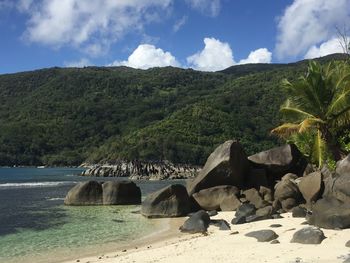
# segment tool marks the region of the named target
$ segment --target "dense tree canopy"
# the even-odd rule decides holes
[[[278,109],[285,97],[280,87],[281,80],[286,77],[292,81],[306,69],[307,62],[284,65],[245,65],[232,67],[222,72],[212,73],[198,72],[190,69],[166,68],[157,68],[146,70],[138,70],[124,67],[110,68],[89,67],[80,69],[70,68],[55,68],[14,74],[0,75],[0,165],[76,165],[86,160],[95,162],[121,158],[166,159],[179,163],[203,164],[209,153],[219,144],[228,139],[236,138],[240,140],[249,154],[271,147],[278,144],[277,138],[269,134],[270,130],[278,124],[279,117]]]

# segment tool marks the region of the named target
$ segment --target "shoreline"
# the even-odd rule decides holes
[[[175,217],[173,218],[159,218],[147,219],[152,221],[160,228],[156,231],[144,236],[137,240],[135,240],[128,244],[119,245],[114,243],[115,244],[108,244],[109,248],[107,248],[103,251],[95,251],[88,253],[84,253],[80,256],[67,258],[62,260],[55,261],[55,263],[62,263],[85,262],[101,262],[102,259],[116,259],[120,255],[126,255],[140,251],[162,246],[169,243],[176,242],[180,239],[187,235],[180,232],[179,228],[183,223],[186,219],[186,217]]]
[[[272,219],[259,221],[240,225],[231,225],[231,230],[227,231],[223,231],[212,225],[209,227],[207,235],[199,234],[185,234],[178,231],[169,236],[156,235],[155,239],[149,239],[144,245],[124,250],[120,249],[116,251],[104,254],[96,254],[90,257],[78,258],[68,261],[62,261],[66,263],[80,262],[89,263],[143,262],[167,262],[171,263],[180,262],[185,262],[195,259],[196,262],[225,262],[229,263],[254,262],[268,262],[277,263],[284,262],[288,263],[297,262],[317,263],[342,262],[350,257],[350,249],[344,245],[350,238],[350,229],[338,230],[322,229],[327,238],[319,245],[308,245],[296,243],[290,243],[291,238],[296,231],[307,226],[302,224],[306,220],[303,218],[293,218],[291,213],[285,213],[281,219]],[[249,232],[263,229],[270,229],[276,232],[279,236],[280,244],[271,244],[268,242],[257,242],[254,238],[246,237],[245,234]],[[220,212],[217,216],[212,217],[212,219],[224,219],[227,221],[233,218],[234,212]],[[271,228],[270,224],[281,224],[282,226],[278,228]],[[174,230],[174,224],[170,228]]]

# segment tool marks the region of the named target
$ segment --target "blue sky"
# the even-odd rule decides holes
[[[115,66],[122,65],[145,69],[157,66],[174,66],[209,71],[220,70],[233,65],[248,63],[281,63],[295,61],[306,58],[312,58],[342,51],[336,35],[336,27],[342,28],[350,26],[350,0],[193,0],[0,0],[0,74],[57,66],[62,67],[74,66],[79,67],[91,65],[104,66],[111,65]]]

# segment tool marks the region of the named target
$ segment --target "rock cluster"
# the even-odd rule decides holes
[[[222,229],[230,229],[230,224],[221,220],[211,220],[209,215],[215,215],[217,211],[236,211],[231,224],[242,224],[265,219],[280,218],[280,214],[287,211],[291,211],[294,217],[305,217],[308,224],[324,228],[341,229],[350,227],[350,155],[337,163],[336,172],[331,172],[326,166],[319,170],[312,166],[307,164],[303,156],[294,145],[287,145],[271,149],[248,157],[240,143],[236,141],[230,140],[217,147],[213,153],[209,156],[205,165],[195,178],[188,181],[186,187],[180,184],[172,184],[147,196],[141,206],[141,214],[149,218],[158,217],[174,217],[191,215],[180,229],[184,232],[205,232],[210,224],[216,225]],[[103,184],[93,181],[76,185],[67,195],[65,204],[70,205],[127,204],[135,204],[140,203],[141,197],[140,189],[132,182],[108,182]],[[314,235],[314,239],[310,237],[308,242],[313,243],[321,242],[324,237],[317,228],[307,228],[295,234],[292,242],[298,242],[306,239],[304,235],[310,236]],[[272,237],[277,238],[270,232],[256,233],[270,242]],[[129,168],[123,169],[129,171],[128,176],[133,172]]]
[[[308,164],[295,145],[286,145],[274,148],[251,156],[246,156],[243,148],[239,142],[230,140],[217,147],[208,158],[204,167],[193,180],[189,180],[187,184],[187,193],[183,189],[181,195],[163,195],[161,190],[153,194],[152,198],[158,202],[143,202],[141,214],[149,216],[146,212],[154,205],[156,210],[160,207],[162,211],[161,216],[184,216],[189,206],[191,211],[210,211],[215,210],[220,211],[236,211],[235,216],[232,220],[231,224],[239,224],[273,218],[279,218],[281,212],[292,211],[294,217],[306,217],[309,224],[326,228],[350,228],[350,156],[339,162],[335,174],[325,167],[319,170]],[[167,212],[170,206],[177,206],[183,197],[188,201],[189,205],[179,213]],[[163,201],[165,205],[160,205]]]
[[[177,179],[185,179],[194,177],[199,171],[199,167],[187,165],[176,165],[166,161],[159,161],[157,162],[133,160],[134,161],[122,161],[120,160],[115,162],[115,164],[94,165],[81,173],[82,176],[101,177],[128,177],[132,180],[154,180]]]

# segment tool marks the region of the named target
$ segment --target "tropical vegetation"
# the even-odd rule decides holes
[[[288,64],[258,64],[234,66],[223,71],[211,73],[170,67],[141,70],[123,67],[53,68],[21,73],[0,75],[0,165],[78,165],[84,161],[95,162],[112,161],[118,159],[137,159],[154,160],[165,159],[178,163],[203,164],[210,153],[217,145],[228,139],[237,138],[243,145],[248,155],[285,142],[272,135],[268,132],[279,124],[280,117],[278,109],[287,96],[280,87],[281,80],[287,78],[293,83],[307,68],[307,60],[296,63]],[[343,57],[331,56],[320,59],[322,64]],[[344,135],[339,142],[347,146],[348,137]]]
[[[347,147],[349,138],[350,112],[350,68],[348,63],[343,61],[333,61],[323,65],[315,61],[310,61],[306,76],[302,76],[296,81],[291,82],[285,79],[282,86],[287,98],[280,110],[283,117],[286,122],[271,131],[273,133],[296,143],[318,166],[322,166],[327,159],[337,161],[344,157],[349,150]]]

